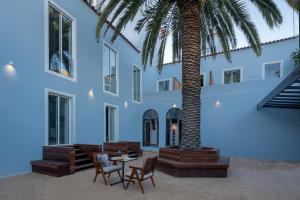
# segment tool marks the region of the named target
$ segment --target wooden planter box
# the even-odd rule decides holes
[[[185,150],[173,148],[161,148],[159,151],[158,166],[157,164],[159,170],[173,176],[178,177],[227,177],[227,171],[229,166],[230,160],[229,158],[223,157],[220,158],[219,153],[219,149],[206,147],[201,150]]]

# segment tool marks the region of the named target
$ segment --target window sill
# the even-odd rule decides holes
[[[74,75],[74,78],[71,78],[58,73],[50,70],[48,68],[45,72],[52,75],[63,79],[77,83],[77,77],[76,79]]]
[[[103,93],[104,93],[117,97],[119,97],[118,93],[114,93],[104,90],[103,89]]]

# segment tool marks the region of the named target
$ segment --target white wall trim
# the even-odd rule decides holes
[[[203,75],[203,86],[204,88],[207,84],[206,80],[207,82],[206,72],[202,72],[201,71],[200,76]]]
[[[69,126],[70,124],[69,137],[69,144],[74,144],[76,140],[76,99],[75,95],[57,90],[52,89],[48,88],[45,88],[45,94],[44,92],[45,98],[44,109],[45,113],[44,132],[45,132],[44,137],[45,135],[44,142],[45,146],[49,145],[48,136],[48,129],[49,123],[48,125],[49,116],[49,112],[48,107],[49,103],[48,98],[49,93],[57,94],[59,96],[64,96],[70,98],[70,103],[69,105],[70,111]]]
[[[44,0],[44,64],[45,72],[50,74],[70,81],[77,82],[77,22],[76,18],[60,6],[53,0]],[[56,72],[49,70],[49,14],[48,5],[52,4],[54,7],[67,16],[72,20],[72,48],[73,60],[74,60],[73,65],[73,69],[74,75],[73,73],[73,78],[65,76]]]
[[[278,61],[267,62],[262,64],[262,80],[265,80],[265,69],[266,65],[271,64],[280,63],[280,78],[283,77],[283,60],[276,60]]]
[[[161,79],[157,80],[156,85],[156,91],[159,92],[160,92],[159,89],[159,82],[169,80],[169,91],[172,90],[173,85],[172,80],[172,78],[164,78],[166,79]]]
[[[119,53],[117,49],[112,46],[112,45],[107,42],[103,40],[102,51],[102,77],[103,91],[104,93],[109,94],[113,96],[119,97],[119,80],[120,82],[119,77]],[[105,90],[104,72],[104,51],[105,45],[106,45],[114,51],[116,52],[116,76],[117,82],[116,89],[116,93],[113,93]]]
[[[105,102],[104,104],[104,108],[103,112],[104,116],[103,120],[104,124],[103,122],[104,133],[103,131],[104,135],[104,139],[103,142],[106,142],[106,108],[107,106],[112,107],[114,107],[116,110],[116,117],[115,128],[116,130],[115,141],[119,141],[119,106],[108,103]]]
[[[132,76],[132,100],[133,102],[138,104],[142,104],[143,96],[142,90],[143,84],[142,86],[143,82],[143,78],[142,80],[143,75],[142,77],[143,73],[142,68],[134,63],[132,63],[132,68],[131,72]],[[134,76],[133,71],[134,67],[138,68],[140,71],[140,93],[141,97],[140,101],[138,101],[134,100]]]
[[[222,70],[222,85],[224,85],[224,75],[226,71],[231,71],[239,69],[240,71],[240,83],[244,82],[243,81],[243,67],[241,66],[242,67],[227,68]]]

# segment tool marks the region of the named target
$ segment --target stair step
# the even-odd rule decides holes
[[[86,158],[87,154],[85,153],[76,153],[75,156],[78,157],[85,156]]]
[[[93,163],[86,163],[88,164],[80,165],[76,166],[75,169],[77,171],[85,169],[90,168],[94,166]]]
[[[133,153],[134,154],[130,154],[127,156],[134,158],[138,157],[137,154]]]
[[[76,163],[80,162],[87,161],[91,162],[90,158],[84,158],[80,159],[76,159],[75,161]]]

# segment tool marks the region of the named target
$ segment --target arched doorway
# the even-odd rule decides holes
[[[159,119],[158,114],[155,110],[151,109],[146,111],[145,112],[143,116],[143,146],[158,146],[159,142]]]
[[[181,137],[182,121],[182,110],[178,108],[170,108],[166,115],[166,146],[179,146]]]

